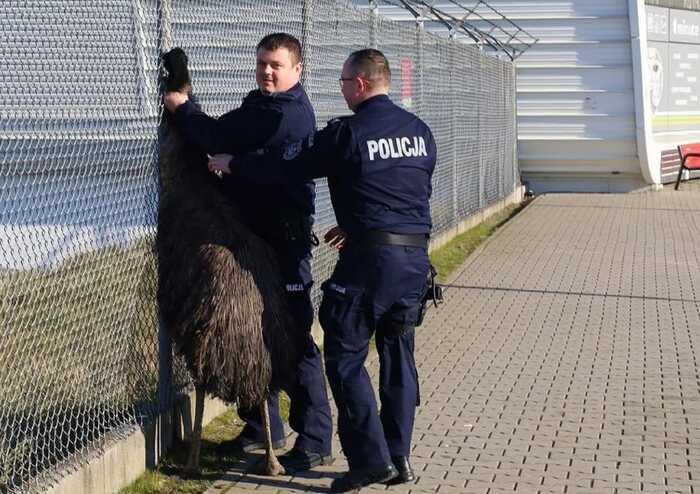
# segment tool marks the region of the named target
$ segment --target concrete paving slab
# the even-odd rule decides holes
[[[454,276],[445,293],[445,304],[428,314],[425,324],[418,330],[416,346],[423,402],[418,412],[412,454],[418,478],[414,484],[394,487],[374,486],[366,492],[496,493],[501,492],[546,493],[700,492],[700,186],[683,183],[682,190],[620,195],[549,195],[538,198],[474,253]],[[266,479],[234,471],[206,493],[218,494],[228,486],[231,492],[325,492],[332,479],[347,468],[336,441],[337,462],[314,475]],[[366,364],[376,383],[376,358]]]

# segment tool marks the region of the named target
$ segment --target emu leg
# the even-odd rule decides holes
[[[197,385],[195,387],[195,414],[191,437],[190,440],[190,446],[187,464],[184,471],[188,474],[198,473],[199,469],[199,464],[201,444],[201,439],[204,403],[204,387]]]
[[[264,428],[265,428],[265,438],[266,450],[264,464],[262,465],[261,474],[269,476],[275,476],[282,475],[286,472],[284,468],[277,459],[273,449],[268,405],[267,400],[263,400],[260,410]]]

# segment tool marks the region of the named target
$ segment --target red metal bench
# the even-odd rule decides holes
[[[675,186],[675,190],[678,190],[682,176],[684,170],[700,170],[700,142],[698,143],[684,144],[678,146],[678,151],[681,161],[679,172]]]

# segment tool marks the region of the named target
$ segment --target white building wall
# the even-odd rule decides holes
[[[592,191],[605,192],[626,191],[645,187],[637,149],[633,68],[630,41],[630,23],[627,0],[488,0],[489,4],[537,38],[539,42],[517,60],[518,152],[522,177],[535,192],[558,191]],[[433,5],[460,18],[466,12],[448,1],[436,0]],[[381,7],[382,14],[412,22],[410,14],[395,7]],[[446,32],[445,27],[433,22],[425,24],[430,29]],[[501,23],[496,16],[482,8],[479,12]],[[463,5],[472,6],[474,2],[463,1]],[[458,35],[458,39],[468,42],[468,38]]]
[[[609,192],[630,190],[644,186],[637,149],[633,73],[627,0],[536,0],[504,1],[494,0],[491,4],[540,40],[517,61],[518,81],[519,160],[523,178],[535,192],[554,191],[590,191]]]

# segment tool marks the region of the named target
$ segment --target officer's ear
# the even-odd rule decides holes
[[[369,81],[363,77],[359,76],[355,76],[358,81],[358,85],[360,92],[367,92],[370,88],[370,81]]]
[[[300,76],[302,72],[303,68],[303,63],[301,62],[297,62],[296,66],[294,68],[295,73]]]

